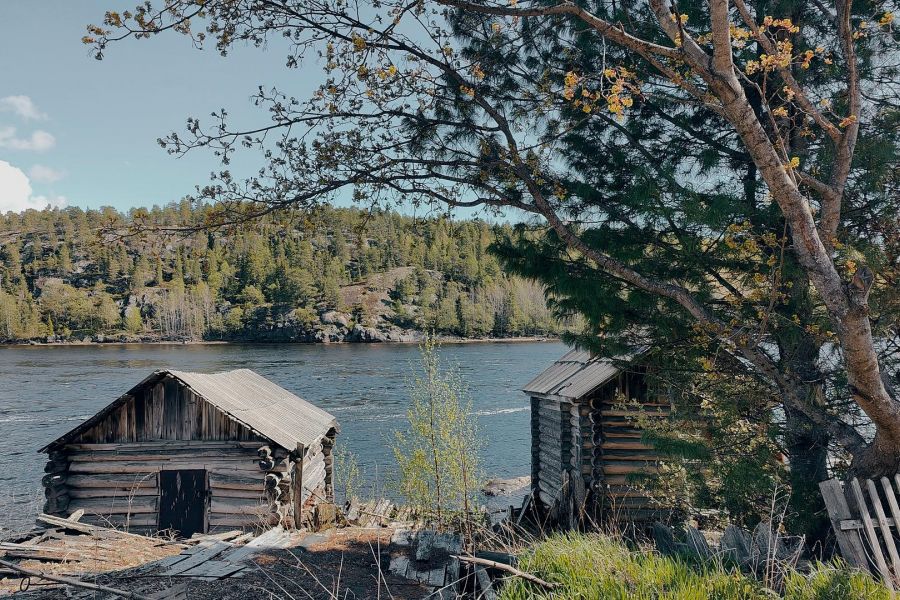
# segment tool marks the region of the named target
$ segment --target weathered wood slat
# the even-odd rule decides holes
[[[217,462],[240,462],[255,465],[258,460],[255,454],[245,449],[239,453],[235,451],[209,451],[205,450],[191,451],[188,447],[177,451],[173,450],[165,452],[156,451],[136,452],[72,452],[69,459],[73,462],[135,461],[150,462],[186,461],[191,462],[199,460],[211,459]]]
[[[900,557],[893,539],[893,536],[874,481],[867,478],[866,483],[869,497],[875,511],[877,519],[881,529],[882,537],[895,573],[900,575]]]
[[[176,563],[167,569],[165,574],[171,576],[176,576],[182,574],[186,574],[191,570],[227,550],[233,546],[229,543],[221,541],[216,541],[207,547],[202,548],[199,552],[195,552],[185,559]]]
[[[238,473],[210,473],[210,487],[217,488],[243,490],[255,490],[265,486],[264,477],[259,473],[255,473],[251,476]]]
[[[147,487],[139,487],[131,489],[117,488],[102,488],[90,487],[86,488],[72,487],[67,492],[72,499],[83,498],[109,498],[126,500],[129,498],[135,498],[149,496],[158,496],[159,492],[155,487],[151,488]]]
[[[251,441],[216,441],[194,440],[158,440],[156,441],[147,441],[120,443],[74,443],[66,444],[61,448],[66,451],[86,451],[91,452],[96,451],[143,452],[147,450],[157,450],[176,449],[188,447],[202,449],[216,450],[243,449],[255,451],[265,440]]]
[[[158,508],[158,497],[139,497],[131,501],[121,498],[107,498],[73,499],[69,505],[69,511],[84,510],[86,515],[104,515],[156,513]]]
[[[870,572],[868,561],[866,557],[866,553],[859,536],[855,531],[849,532],[841,529],[841,523],[854,518],[847,502],[842,483],[835,478],[818,484],[827,508],[842,556],[850,565],[866,572]]]
[[[240,498],[236,499],[232,499],[228,498],[222,499],[213,498],[210,504],[210,519],[215,515],[227,516],[225,515],[253,515],[266,516],[275,514],[274,508],[267,503],[250,503],[245,499]]]
[[[653,464],[649,464],[643,465],[635,461],[633,464],[622,465],[620,464],[608,464],[604,463],[602,466],[603,472],[605,476],[614,475],[625,475],[642,473],[647,474],[656,472],[658,468]]]
[[[66,480],[66,484],[73,488],[109,488],[129,490],[143,488],[157,488],[157,474],[153,472],[151,473],[136,473],[131,476],[126,476],[115,474],[108,474],[100,473],[88,475],[69,475]]]
[[[858,480],[855,477],[851,482],[851,489],[864,524],[864,529],[870,542],[869,545],[875,560],[876,567],[887,585],[892,588],[890,583],[891,579],[891,575],[888,568],[869,512]]]
[[[604,450],[620,450],[643,451],[653,451],[656,449],[653,446],[644,444],[639,441],[621,441],[610,439],[608,437],[608,441],[603,441],[600,446]]]
[[[211,487],[209,493],[212,498],[229,498],[252,499],[259,501],[264,501],[267,497],[267,493],[263,485],[258,485],[256,490],[244,489],[236,489],[215,487]]]
[[[121,461],[105,461],[101,462],[89,462],[73,463],[70,469],[70,473],[87,474],[142,474],[155,473],[164,469],[176,470],[189,469],[205,469],[211,473],[232,474],[242,474],[249,477],[261,473],[255,465],[233,465],[214,461],[204,462],[182,462],[148,463],[140,461],[129,462]]]
[[[210,514],[208,521],[210,528],[222,527],[233,528],[231,527],[252,528],[257,528],[264,524],[265,520],[253,515],[227,514],[229,515]]]

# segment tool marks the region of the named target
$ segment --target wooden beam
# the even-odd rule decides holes
[[[292,479],[292,497],[293,503],[294,525],[294,529],[300,529],[303,515],[303,475],[305,452],[305,448],[302,443],[298,443],[296,449],[296,457],[294,461],[294,471]]]

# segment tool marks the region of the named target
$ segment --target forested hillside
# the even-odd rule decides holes
[[[555,333],[557,328],[538,284],[503,274],[487,246],[506,228],[474,220],[458,222],[443,218],[416,219],[393,212],[371,212],[349,208],[277,213],[246,226],[197,231],[191,228],[207,219],[209,208],[184,203],[123,214],[107,207],[99,211],[70,208],[0,215],[0,341],[156,340],[410,341],[425,329],[461,337],[509,337]]]

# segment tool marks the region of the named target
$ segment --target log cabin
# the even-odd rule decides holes
[[[522,388],[531,399],[532,473],[532,497],[536,505],[550,520],[564,527],[574,527],[586,518],[597,522],[640,523],[665,518],[664,512],[640,483],[640,479],[656,473],[659,459],[653,447],[642,443],[642,430],[634,420],[640,415],[656,418],[670,416],[671,404],[668,394],[655,391],[648,381],[648,368],[638,359],[609,359],[593,356],[587,351],[573,349]]]
[[[45,513],[64,516],[83,509],[83,522],[115,526],[138,532],[171,531],[183,537],[224,528],[252,528],[279,524],[297,527],[309,519],[310,510],[318,501],[333,502],[332,451],[339,428],[335,417],[249,369],[207,374],[167,370],[156,371],[90,418],[40,450],[49,455],[43,479],[46,498]]]

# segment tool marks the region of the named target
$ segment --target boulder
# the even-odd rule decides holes
[[[353,342],[372,343],[389,341],[384,332],[382,332],[374,328],[365,327],[359,324],[355,324],[346,337],[345,341]]]
[[[482,493],[488,496],[501,496],[510,495],[530,485],[531,481],[530,475],[506,479],[491,479],[486,482],[482,488]]]
[[[348,315],[333,310],[325,312],[321,315],[320,319],[323,324],[330,325],[336,325],[345,328],[349,328],[350,319]]]

